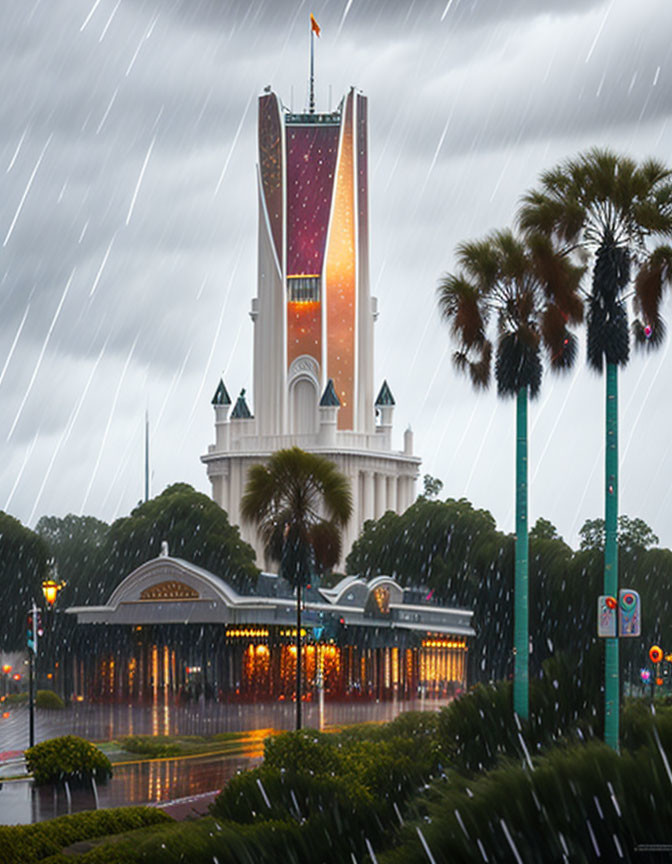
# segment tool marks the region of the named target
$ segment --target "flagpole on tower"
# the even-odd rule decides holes
[[[310,63],[310,80],[309,103],[309,113],[313,115],[315,110],[314,89],[314,33],[311,27],[311,40]]]
[[[310,57],[310,78],[309,101],[309,113],[314,115],[315,111],[314,80],[314,39],[316,34],[319,38],[320,32],[320,28],[315,19],[312,12],[310,16],[311,30]]]

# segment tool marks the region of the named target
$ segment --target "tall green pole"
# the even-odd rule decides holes
[[[529,712],[529,678],[528,567],[528,542],[527,439],[527,387],[521,387],[517,395],[516,438],[516,539],[514,595],[514,710],[521,719],[527,720]]]
[[[618,499],[618,372],[616,364],[607,363],[606,392],[606,447],[605,470],[605,531],[604,594],[618,598],[618,543],[617,539]],[[605,639],[605,744],[618,751],[619,747],[619,658],[618,637]]]

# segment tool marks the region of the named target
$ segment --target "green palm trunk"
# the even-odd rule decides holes
[[[605,470],[605,539],[604,594],[618,597],[618,547],[617,534],[618,498],[618,366],[608,362],[606,382],[606,447]],[[616,751],[619,747],[619,657],[618,638],[607,638],[605,644],[605,742]]]
[[[528,592],[528,542],[527,442],[527,387],[521,387],[517,394],[516,437],[516,538],[514,592],[514,710],[521,719],[527,720],[529,711],[528,682],[529,675]]]

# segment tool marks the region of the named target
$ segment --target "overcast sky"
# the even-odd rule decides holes
[[[309,4],[288,0],[25,0],[2,3],[0,14],[0,405],[0,507],[32,526],[42,514],[90,513],[108,521],[128,513],[143,495],[144,411],[150,412],[152,495],[178,480],[210,492],[201,456],[213,439],[212,395],[222,374],[232,396],[252,384],[252,325],[248,312],[256,287],[256,98],[267,83],[295,110],[306,105],[310,11],[323,29],[316,48],[317,110],[333,107],[352,84],[369,96],[372,290],[379,299],[380,316],[375,328],[376,388],[386,377],[396,399],[395,445],[410,422],[423,469],[444,481],[444,496],[465,497],[494,514],[501,529],[513,531],[515,404],[498,400],[494,389],[478,396],[452,367],[449,333],[436,314],[436,282],[452,266],[455,244],[511,222],[518,198],[546,167],[591,145],[606,145],[637,158],[654,155],[672,164],[672,4],[667,0],[544,0],[408,0],[330,0]],[[603,381],[587,370],[584,353],[569,379],[544,378],[540,399],[530,409],[530,520],[543,514],[573,544],[583,520],[603,515]],[[646,519],[665,545],[672,545],[672,452],[670,446],[672,363],[668,341],[655,356],[634,358],[620,377],[621,512]]]

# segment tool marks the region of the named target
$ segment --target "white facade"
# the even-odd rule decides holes
[[[294,446],[330,458],[351,482],[354,513],[342,539],[345,557],[366,520],[380,518],[388,509],[400,514],[414,501],[420,459],[413,454],[411,429],[405,433],[403,452],[390,449],[394,400],[385,384],[374,406],[373,361],[373,325],[377,315],[376,299],[370,296],[368,266],[368,218],[366,98],[351,89],[336,112],[326,115],[290,115],[271,91],[260,97],[258,190],[259,202],[257,297],[252,300],[251,316],[254,328],[254,417],[242,393],[230,417],[231,401],[222,383],[215,397],[215,442],[202,458],[212,485],[212,496],[255,548],[259,565],[265,558],[253,527],[240,522],[240,504],[250,466],[269,457],[276,450]]]

